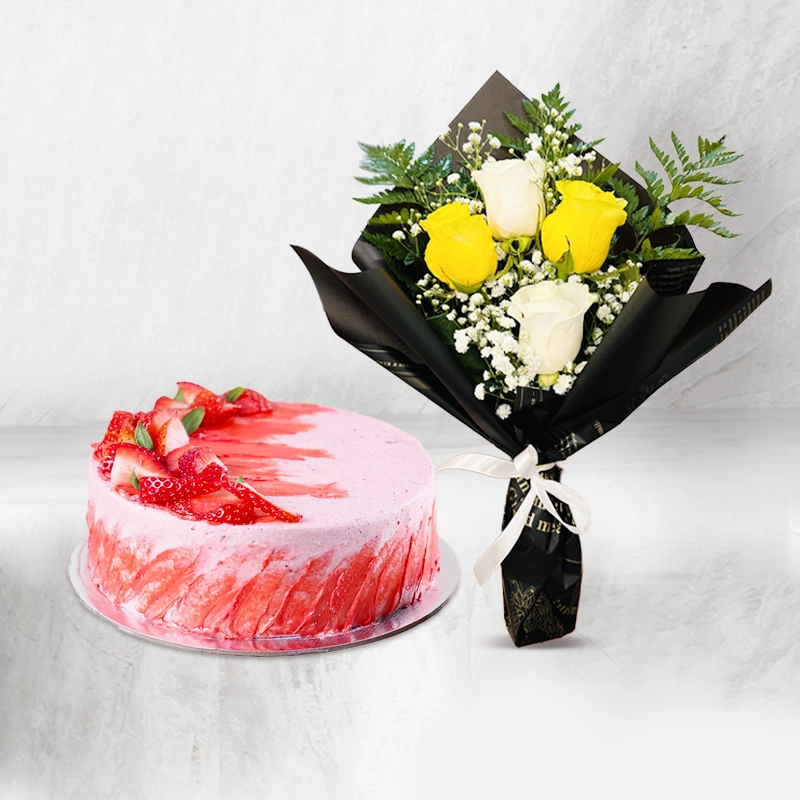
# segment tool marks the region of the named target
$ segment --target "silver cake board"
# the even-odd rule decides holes
[[[71,583],[79,598],[89,610],[131,635],[164,645],[207,653],[258,656],[282,656],[324,652],[353,647],[393,636],[421,623],[441,609],[455,592],[459,577],[458,563],[452,549],[439,538],[440,569],[431,588],[415,604],[398,610],[374,623],[341,633],[328,635],[267,637],[250,639],[226,639],[201,636],[153,624],[138,613],[113,604],[94,584],[88,571],[88,548],[85,540],[76,546],[70,559],[68,572]]]

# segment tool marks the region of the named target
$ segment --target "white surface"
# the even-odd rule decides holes
[[[636,160],[651,164],[646,137],[665,143],[672,128],[686,141],[727,133],[730,146],[747,155],[730,170],[745,181],[726,192],[730,206],[744,215],[731,223],[743,236],[727,243],[700,232],[697,245],[710,255],[698,283],[729,279],[754,287],[772,275],[777,293],[740,332],[658,394],[656,405],[760,407],[797,406],[800,365],[796,307],[800,160],[793,155],[800,116],[797,97],[799,5],[783,0],[752,2],[590,0],[488,3],[471,0],[390,3],[236,2],[0,2],[0,390],[0,424],[72,424],[153,400],[179,380],[196,380],[218,391],[248,383],[277,399],[299,399],[371,413],[433,411],[428,402],[331,334],[309,277],[288,245],[303,244],[336,268],[350,268],[350,250],[370,211],[350,199],[362,191],[352,179],[361,156],[355,142],[432,141],[496,68],[526,93],[539,95],[560,80],[590,138],[607,137],[601,150],[631,173]]]
[[[643,408],[618,429],[569,460],[563,480],[592,504],[593,528],[584,538],[584,584],[576,633],[558,642],[516,650],[503,628],[499,575],[480,588],[469,577],[470,566],[499,528],[504,482],[457,472],[440,475],[437,506],[441,533],[459,556],[464,578],[456,596],[438,615],[405,634],[354,650],[285,659],[247,659],[182,652],[133,639],[87,611],[73,594],[65,572],[71,551],[84,534],[85,455],[100,428],[6,428],[0,437],[0,798],[344,798],[356,800],[487,796],[665,798],[793,796],[800,697],[800,537],[789,532],[787,500],[798,470],[788,459],[800,431],[792,412],[660,411]],[[486,446],[452,420],[433,414],[420,422],[396,417],[388,420],[420,436],[435,460]]]

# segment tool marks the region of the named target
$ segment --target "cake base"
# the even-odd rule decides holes
[[[70,581],[79,598],[89,610],[131,635],[147,640],[178,648],[218,654],[264,656],[279,656],[332,651],[356,646],[397,634],[422,622],[442,608],[454,593],[458,585],[459,569],[454,553],[446,543],[439,539],[440,569],[431,587],[416,603],[398,610],[374,623],[332,635],[270,637],[249,639],[230,639],[212,638],[170,629],[150,623],[142,616],[111,603],[93,584],[88,570],[86,541],[79,542],[72,554],[68,569]]]

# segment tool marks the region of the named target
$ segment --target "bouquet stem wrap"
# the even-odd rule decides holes
[[[582,554],[579,536],[569,530],[545,508],[537,496],[520,535],[511,551],[502,562],[504,616],[507,629],[515,645],[519,647],[562,637],[575,629],[582,581]],[[518,478],[510,480],[502,525],[507,526],[531,490],[528,479]],[[551,499],[563,521],[569,523],[574,521],[569,506],[551,495]],[[555,482],[560,480],[561,468],[554,466],[542,475]]]

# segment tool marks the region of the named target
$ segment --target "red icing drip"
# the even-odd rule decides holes
[[[275,405],[273,413],[233,418],[222,426],[198,430],[191,438],[192,443],[210,446],[234,476],[242,476],[263,494],[271,497],[308,496],[322,498],[341,498],[347,496],[347,492],[335,483],[321,484],[304,484],[281,473],[282,462],[293,462],[332,457],[325,450],[294,447],[290,444],[272,441],[275,437],[289,435],[312,430],[315,424],[308,417],[327,410],[319,406],[297,403],[280,403]]]

